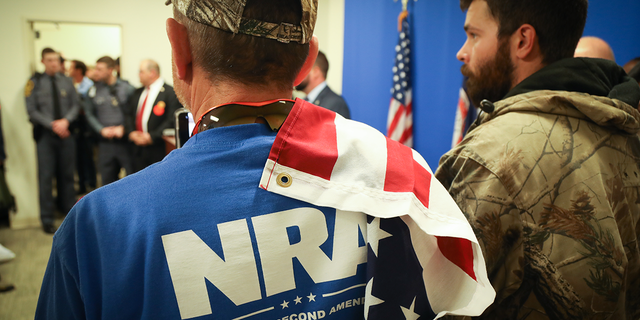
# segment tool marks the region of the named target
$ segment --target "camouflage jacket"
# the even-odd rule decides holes
[[[449,191],[470,221],[482,246],[490,279],[497,293],[495,302],[480,319],[640,319],[640,255],[638,245],[640,210],[640,140],[636,134],[640,129],[640,115],[636,98],[627,103],[617,99],[577,92],[549,90],[523,90],[495,104],[495,110],[490,114],[482,114],[463,141],[442,157],[436,176]],[[615,96],[614,81],[609,96]]]

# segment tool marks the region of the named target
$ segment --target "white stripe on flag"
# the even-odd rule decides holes
[[[393,131],[388,132],[389,136],[392,140],[399,141],[403,134],[405,129],[404,125],[406,121],[407,115],[405,112],[405,108],[396,100],[394,99],[392,104],[398,104],[397,111],[393,115],[390,113],[388,118],[393,119],[399,116],[399,120],[397,123],[395,128],[393,128]],[[392,128],[387,128],[390,130]]]
[[[352,183],[355,181],[354,177],[358,177],[362,187],[374,188],[383,191],[387,164],[386,157],[380,157],[381,154],[387,154],[387,144],[385,136],[377,130],[365,124],[359,122],[348,120],[340,116],[336,116],[335,121],[337,141],[338,158],[332,172],[338,172],[341,174],[331,176],[331,181],[342,183]]]
[[[388,115],[387,120],[387,130],[389,130],[393,120],[394,119],[396,114],[400,109],[402,105],[399,101],[394,98],[393,97],[390,103]]]

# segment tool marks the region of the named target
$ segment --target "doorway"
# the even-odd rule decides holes
[[[116,24],[103,24],[68,22],[46,21],[31,20],[30,23],[33,39],[33,47],[31,70],[33,72],[44,72],[44,67],[41,62],[41,53],[42,49],[49,47],[60,53],[63,58],[68,62],[72,60],[78,60],[83,62],[88,66],[94,66],[96,61],[103,56],[110,56],[115,60],[121,56],[122,52],[122,39],[121,41],[122,30],[121,26]]]

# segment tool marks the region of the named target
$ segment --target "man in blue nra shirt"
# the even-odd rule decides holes
[[[136,174],[96,190],[79,201],[56,233],[38,304],[36,319],[236,319],[252,316],[257,319],[363,319],[366,273],[366,216],[313,205],[262,190],[258,186],[268,154],[277,133],[253,118],[248,121],[244,118],[229,120],[237,124],[198,132],[182,148]],[[299,83],[313,65],[318,49],[317,38],[312,38],[318,0],[252,0],[246,1],[228,0],[174,0],[174,17],[167,20],[167,31],[172,47],[174,87],[179,100],[199,119],[213,107],[232,102],[247,103],[290,99],[295,83]],[[287,23],[292,32],[270,34],[268,22]],[[319,248],[316,242],[324,235],[333,240]],[[255,23],[254,27],[232,24],[241,20]],[[275,113],[276,123],[285,117]],[[351,230],[349,237],[342,230]]]

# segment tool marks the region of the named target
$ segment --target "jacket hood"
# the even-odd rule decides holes
[[[624,70],[614,62],[609,60],[588,58],[567,58],[553,63],[541,69],[527,78],[517,85],[506,95],[504,99],[520,94],[538,90],[548,90],[578,92],[620,100],[635,108],[639,107],[640,99],[640,88],[635,80],[628,76]]]
[[[630,134],[634,134],[640,131],[640,113],[637,109],[640,101],[640,88],[636,81],[627,76],[624,70],[610,61],[601,59],[579,58],[568,58],[549,65],[530,76],[511,90],[504,99],[495,103],[495,110],[490,114],[482,113],[469,131],[481,124],[501,115],[512,112],[530,112],[562,115],[580,119],[589,119],[600,126],[613,127]]]

